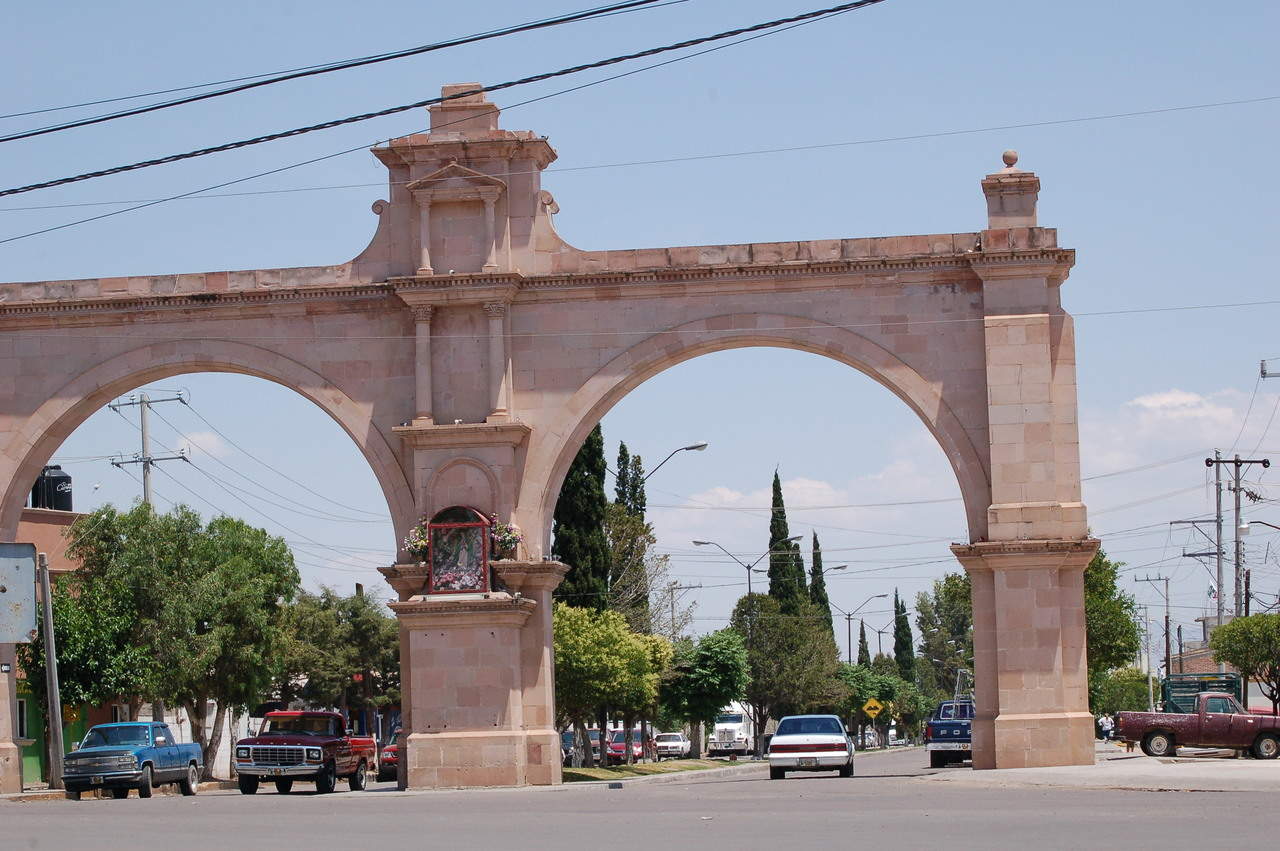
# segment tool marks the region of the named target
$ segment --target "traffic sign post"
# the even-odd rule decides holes
[[[35,582],[36,552],[33,544],[0,543],[0,795],[22,792],[21,752],[14,740],[14,718],[16,714],[16,700],[15,644],[31,642],[36,636],[36,615]]]

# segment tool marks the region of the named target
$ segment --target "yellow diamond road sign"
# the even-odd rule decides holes
[[[884,709],[883,705],[873,697],[863,704],[863,711],[873,719]]]

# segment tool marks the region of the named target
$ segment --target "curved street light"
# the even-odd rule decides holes
[[[853,653],[851,633],[851,623],[854,616],[867,604],[872,600],[889,597],[887,593],[883,593],[868,597],[856,608],[851,612],[847,612],[834,603],[830,605],[846,617],[848,663],[853,665]]]
[[[665,458],[642,478],[644,482],[676,454],[683,451],[703,451],[710,445],[705,441],[701,441],[675,449]]]

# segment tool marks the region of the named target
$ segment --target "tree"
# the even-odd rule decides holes
[[[630,458],[630,472],[628,478],[628,489],[626,505],[631,512],[638,517],[644,518],[647,508],[647,498],[645,488],[645,476],[642,458],[638,453]]]
[[[1210,645],[1214,652],[1215,661],[1232,665],[1249,681],[1257,681],[1264,696],[1271,700],[1273,713],[1280,714],[1280,613],[1249,615],[1216,627],[1210,635]]]
[[[657,540],[652,525],[620,504],[612,503],[605,508],[605,534],[608,542],[611,578],[606,602],[607,608],[622,613],[632,630],[645,633],[670,631],[671,639],[675,638],[690,622],[689,610],[677,608],[674,623],[663,615],[671,611],[665,607],[654,613],[652,595],[665,584],[668,573],[669,558],[656,552]]]
[[[615,494],[614,504],[627,506],[630,494],[630,454],[625,442],[620,442],[616,465]]]
[[[696,723],[712,723],[716,714],[732,702],[743,699],[749,680],[748,655],[743,635],[731,628],[726,628],[703,636],[695,642],[689,638],[678,642],[675,649],[674,676],[662,685],[661,702],[665,715],[678,722]]]
[[[837,677],[838,652],[830,633],[807,600],[801,599],[793,615],[784,612],[781,602],[771,595],[749,594],[740,599],[733,612],[730,625],[747,639],[749,678],[745,696],[752,711],[756,731],[763,731],[768,718],[836,706],[843,696],[844,688]],[[762,742],[757,738],[757,753]]]
[[[1100,548],[1091,560],[1084,573],[1087,661],[1090,673],[1106,671],[1129,664],[1139,650],[1140,638],[1136,620],[1136,605],[1132,596],[1120,592],[1117,587],[1118,570],[1124,563],[1109,560]]]
[[[907,608],[904,602],[900,601],[897,589],[894,590],[894,610],[895,614],[894,629],[894,655],[898,668],[900,677],[909,682],[914,682],[916,678],[916,666],[913,646],[914,642],[909,621]]]
[[[785,614],[795,614],[807,596],[804,569],[798,547],[788,540],[790,535],[779,475],[776,469],[772,485],[773,491],[769,543],[769,595],[779,601]]]
[[[825,583],[821,550],[817,534],[814,532],[812,538],[812,555],[810,571],[809,599],[819,614],[824,615],[828,627],[834,631],[830,602]]]
[[[1123,711],[1146,711],[1150,697],[1148,674],[1134,667],[1124,667],[1102,673],[1094,679],[1091,695],[1091,710],[1095,715],[1112,714]]]
[[[871,659],[865,626],[865,621],[860,621],[859,639],[857,661],[857,665],[869,667],[871,663]]]
[[[604,528],[607,502],[604,491],[605,467],[602,432],[598,424],[589,434],[570,467],[558,498],[553,517],[554,552],[571,568],[555,595],[577,605],[600,609],[605,606],[610,566],[609,547]]]
[[[916,601],[916,626],[919,633],[919,658],[916,669],[921,675],[921,684],[925,691],[937,698],[954,694],[959,668],[972,669],[973,637],[971,587],[968,575],[963,573],[948,573],[933,582],[932,590],[918,593]]]

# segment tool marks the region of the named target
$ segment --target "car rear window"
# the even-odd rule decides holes
[[[971,720],[973,716],[973,705],[969,703],[943,703],[940,707],[935,717],[939,720]]]
[[[801,717],[784,718],[776,730],[775,736],[798,735],[844,735],[844,731],[840,722],[836,718],[814,717],[809,718]]]

